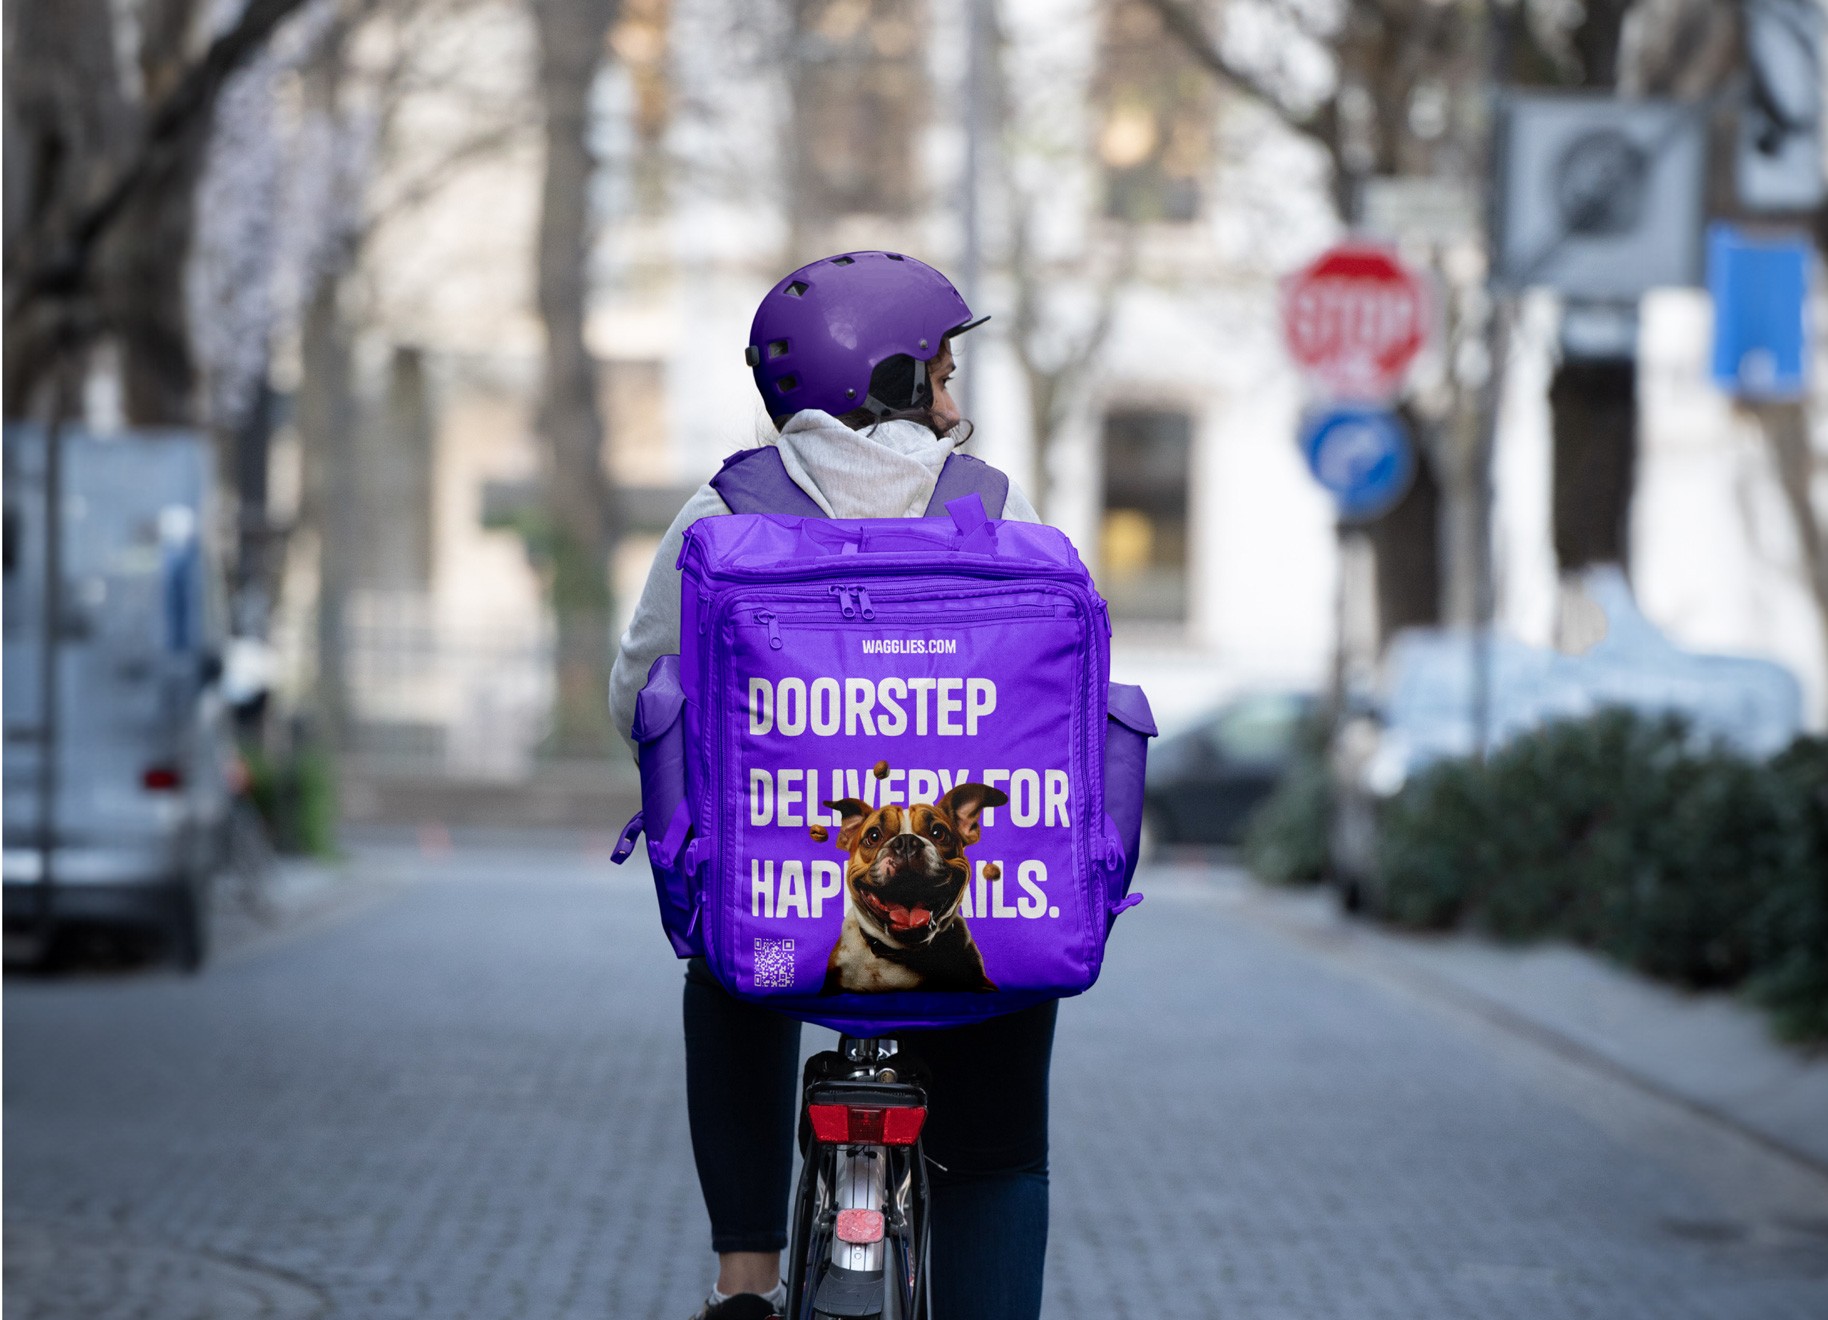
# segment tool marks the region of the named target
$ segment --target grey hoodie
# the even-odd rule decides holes
[[[792,417],[775,440],[790,478],[831,518],[919,517],[924,513],[940,471],[955,446],[916,421],[890,421],[856,432],[826,413],[810,409]],[[679,650],[680,572],[675,566],[685,530],[700,518],[728,514],[729,508],[707,483],[689,499],[666,531],[619,649],[610,680],[609,702],[617,729],[628,740],[634,717],[636,698],[656,657]],[[1003,516],[1015,521],[1040,522],[1031,502],[1012,483]]]

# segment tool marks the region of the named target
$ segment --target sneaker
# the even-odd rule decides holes
[[[691,1320],[778,1320],[777,1305],[768,1298],[753,1294],[739,1294],[714,1304],[708,1301],[706,1307],[695,1315]]]

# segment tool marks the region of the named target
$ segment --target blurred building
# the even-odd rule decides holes
[[[1279,346],[1277,281],[1334,237],[1322,163],[1264,112],[1221,93],[1132,0],[1011,0],[1002,6],[1001,79],[977,107],[980,269],[967,297],[995,318],[963,343],[961,381],[980,456],[1007,469],[1093,563],[1118,621],[1117,670],[1147,685],[1168,723],[1239,687],[1325,684],[1338,622],[1364,607],[1349,564],[1343,602],[1332,509],[1306,474],[1293,442],[1302,391]],[[909,251],[967,280],[971,104],[964,0],[626,0],[595,97],[599,218],[589,339],[600,361],[606,463],[624,493],[628,526],[614,572],[622,609],[635,597],[661,528],[721,459],[768,433],[742,355],[755,302],[787,269],[828,252],[867,247]],[[550,630],[522,522],[540,467],[532,426],[540,334],[530,291],[541,163],[531,135],[505,135],[500,149],[466,160],[422,207],[377,235],[364,260],[374,297],[364,336],[360,543],[349,673],[366,752],[440,761],[464,773],[515,774],[530,762],[549,689]],[[1781,658],[1803,677],[1819,724],[1825,663],[1807,595],[1761,517],[1776,488],[1721,401],[1704,402],[1706,323],[1692,296],[1673,295],[1647,312],[1644,426],[1634,568],[1648,613],[1681,643]],[[1549,538],[1543,369],[1553,330],[1524,336],[1498,447],[1500,613],[1532,641],[1552,636],[1558,589]],[[534,105],[531,33],[510,5],[465,9],[445,52]],[[460,91],[431,82],[406,102],[403,162],[435,154],[469,110]],[[302,658],[312,584],[303,552],[284,600]]]

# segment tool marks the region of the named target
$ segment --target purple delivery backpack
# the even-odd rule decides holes
[[[856,1035],[975,1022],[1092,985],[1114,917],[1142,897],[1128,894],[1140,831],[1146,740],[1156,732],[1141,689],[1109,683],[1109,612],[1069,540],[1054,527],[989,518],[985,495],[1000,513],[1007,479],[977,460],[953,456],[924,519],[829,520],[788,480],[775,450],[740,453],[713,482],[735,513],[694,523],[682,546],[681,654],[656,660],[636,711],[644,808],[624,832],[619,859],[644,827],[667,934],[680,956],[699,955],[733,995]]]

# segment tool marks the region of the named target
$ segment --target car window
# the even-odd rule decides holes
[[[1306,711],[1305,703],[1298,696],[1282,694],[1244,698],[1226,708],[1210,726],[1210,736],[1222,755],[1228,760],[1247,761],[1271,761],[1285,758],[1293,747]]]

